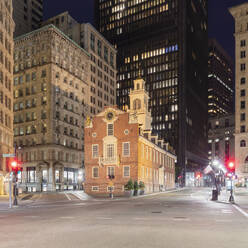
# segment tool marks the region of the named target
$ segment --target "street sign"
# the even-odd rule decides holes
[[[112,181],[110,181],[108,185],[109,187],[113,187],[113,185],[114,185]]]
[[[1,155],[5,158],[10,157],[14,158],[16,155],[14,154],[3,154]]]

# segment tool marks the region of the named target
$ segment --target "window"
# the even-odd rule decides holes
[[[110,64],[113,68],[114,66],[114,56],[112,52],[110,54]]]
[[[107,173],[108,172],[107,176],[109,177],[110,176],[114,176],[115,174],[114,168],[115,167],[112,166],[108,167]]]
[[[245,58],[246,56],[246,51],[241,51],[240,56],[241,58]]]
[[[107,144],[107,155],[106,153],[107,157],[108,158],[113,158],[114,156],[114,144]]]
[[[108,48],[104,46],[104,59],[107,63],[108,61]]]
[[[130,177],[130,166],[124,166],[124,170],[123,168],[124,172],[123,170],[124,176],[125,177]]]
[[[99,186],[92,186],[92,191],[99,191]]]
[[[123,152],[122,151],[123,156],[128,157],[126,156],[130,156],[130,143],[128,142],[123,142],[122,148]]]
[[[246,141],[245,140],[241,140],[240,143],[240,147],[246,147]]]
[[[241,101],[240,103],[240,107],[241,109],[245,109],[245,101]]]
[[[98,40],[98,56],[100,56],[101,58],[102,54],[102,44],[100,40]]]
[[[32,183],[36,182],[36,168],[34,167],[29,167],[25,168],[27,169],[27,181],[28,183]]]
[[[241,113],[240,118],[241,121],[245,121],[246,118],[245,113]]]
[[[93,178],[98,178],[99,176],[99,168],[98,167],[94,167],[92,168],[93,172],[92,170],[93,174]]]
[[[91,50],[95,51],[95,38],[94,34],[91,33],[90,40],[90,42]]]
[[[36,72],[33,72],[32,75],[32,80],[36,80]]]
[[[240,96],[242,97],[245,96],[245,89],[242,89],[240,92]]]
[[[114,135],[114,133],[113,124],[108,124],[107,127],[108,130],[107,131],[108,136]]]
[[[243,71],[245,71],[246,67],[246,64],[244,63],[243,62],[240,66],[240,70]]]
[[[246,46],[246,40],[241,40],[240,43],[241,48],[242,47]]]
[[[98,158],[99,154],[98,155],[99,148],[98,144],[93,144],[92,147],[92,157],[94,158]]]
[[[133,102],[133,109],[135,110],[139,110],[141,107],[141,100],[139,99],[135,99]]]
[[[246,82],[246,77],[245,79],[244,77],[240,79],[240,84],[245,84]]]
[[[240,132],[243,133],[245,132],[245,125],[242,125],[240,128]]]

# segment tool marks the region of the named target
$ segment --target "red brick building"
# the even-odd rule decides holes
[[[148,110],[148,95],[144,89],[144,82],[141,78],[135,81],[135,88],[130,94],[130,108],[127,112],[120,110],[116,107],[107,107],[92,119],[87,119],[85,130],[85,173],[86,177],[85,186],[85,192],[89,194],[102,195],[108,195],[111,186],[115,195],[120,195],[124,194],[124,185],[131,179],[138,182],[142,181],[145,185],[145,193],[155,192],[167,188],[173,188],[175,179],[175,155],[165,149],[168,145],[163,140],[159,140],[157,136],[152,135],[150,128],[151,124],[151,116]],[[114,176],[114,179],[109,179],[109,176]]]

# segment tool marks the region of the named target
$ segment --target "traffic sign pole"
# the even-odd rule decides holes
[[[9,177],[9,208],[12,208],[12,174],[14,173],[10,172]]]

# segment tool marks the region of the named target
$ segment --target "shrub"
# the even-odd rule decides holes
[[[145,185],[143,181],[140,181],[139,184],[139,189],[143,190],[145,187]]]
[[[134,185],[132,179],[130,179],[125,186],[125,190],[129,190],[127,191],[132,190],[134,189]]]
[[[134,183],[134,189],[136,192],[139,188],[138,182],[136,180]]]

